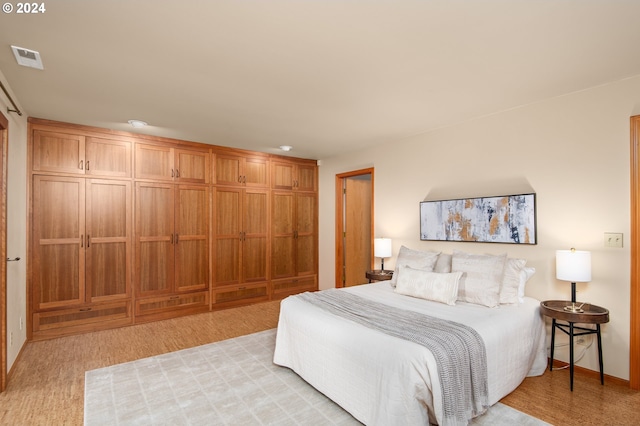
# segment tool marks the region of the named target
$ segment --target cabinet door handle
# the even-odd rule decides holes
[[[179,234],[176,233],[175,236],[175,240],[176,246],[179,242]]]
[[[82,308],[78,310],[81,312],[91,311],[91,309],[93,308],[89,307],[87,308]]]
[[[175,177],[174,174],[174,169],[171,169],[171,177],[174,178]]]
[[[241,182],[246,184],[246,176],[243,176],[243,182]]]
[[[87,248],[90,248],[90,235],[87,235]]]
[[[174,242],[174,234],[170,234],[170,242],[173,246]]]
[[[81,248],[84,247],[84,236],[82,233],[80,238],[81,242]]]
[[[86,170],[89,171],[90,169],[90,162],[88,159],[86,162]]]
[[[84,169],[84,160],[80,160],[79,169],[82,169],[80,170]]]
[[[179,178],[180,178],[180,174],[179,169],[176,169],[176,176],[174,177]]]

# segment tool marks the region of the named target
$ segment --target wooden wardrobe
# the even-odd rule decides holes
[[[29,118],[29,195],[28,324],[29,338],[36,340],[117,327],[281,298],[303,291],[317,290],[318,258],[317,164],[315,160],[307,160],[38,119]]]

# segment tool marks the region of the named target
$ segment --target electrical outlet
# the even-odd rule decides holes
[[[19,319],[19,329],[22,330],[23,330],[23,320],[21,316]]]
[[[604,233],[604,246],[607,247],[622,248],[623,246],[623,234],[621,233],[610,233],[606,232],[608,233]]]

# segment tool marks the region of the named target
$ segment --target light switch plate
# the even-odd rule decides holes
[[[622,248],[623,246],[623,234],[621,233],[604,233],[604,246],[607,247]]]

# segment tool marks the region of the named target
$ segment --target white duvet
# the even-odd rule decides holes
[[[333,315],[322,309],[293,297],[282,300],[273,363],[290,368],[318,390],[366,425],[398,425],[439,423],[442,415],[442,397],[435,361],[429,350],[418,344],[385,334]],[[476,329],[485,342],[487,357],[489,403],[493,405],[516,388],[526,376],[542,375],[547,365],[544,321],[539,309],[539,301],[528,297],[518,306],[503,305],[493,308],[459,302],[454,306],[396,294],[387,281],[343,289],[357,295],[390,305],[465,324]]]

